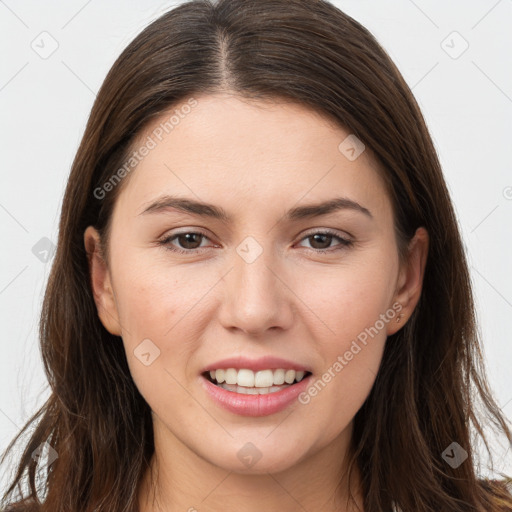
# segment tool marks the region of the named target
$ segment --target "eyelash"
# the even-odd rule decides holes
[[[341,236],[334,231],[327,229],[309,233],[299,241],[302,241],[315,235],[319,234],[332,236],[332,237],[340,242],[334,249],[329,248],[327,249],[304,248],[317,254],[326,254],[336,252],[352,246],[354,242]],[[204,233],[197,231],[185,231],[183,232],[174,234],[164,238],[165,239],[158,240],[158,245],[163,246],[169,251],[181,254],[195,254],[206,248],[187,249],[187,250],[169,246],[171,241],[182,235],[191,234],[200,235],[208,240],[208,237]]]

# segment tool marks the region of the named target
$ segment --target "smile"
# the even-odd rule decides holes
[[[307,387],[310,380],[311,372],[307,371],[288,369],[268,369],[256,371],[245,369],[228,368],[208,371],[201,374],[202,382],[209,396],[221,407],[235,414],[246,416],[264,416],[277,413],[293,403],[298,395]]]
[[[302,380],[306,374],[310,373],[305,371],[289,369],[268,369],[257,371],[253,371],[249,369],[243,369],[230,368],[226,369],[218,369],[205,372],[210,381],[226,390],[243,394],[264,394],[276,392]]]

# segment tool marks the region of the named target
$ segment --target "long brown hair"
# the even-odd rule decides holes
[[[125,512],[136,510],[138,488],[154,450],[150,410],[131,378],[122,343],[101,325],[93,298],[83,232],[90,224],[99,229],[106,249],[113,206],[129,175],[99,199],[97,190],[120,169],[133,150],[134,139],[155,118],[192,96],[228,90],[242,97],[293,101],[325,114],[362,140],[380,162],[393,204],[397,237],[401,254],[418,226],[425,226],[431,239],[421,299],[407,325],[387,339],[382,364],[371,392],[355,418],[351,469],[356,463],[361,470],[365,512],[378,512],[396,509],[412,512],[512,511],[512,497],[502,481],[479,478],[473,437],[485,440],[483,428],[487,421],[512,444],[512,434],[488,387],[479,342],[469,273],[458,225],[433,143],[412,93],[390,58],[365,28],[325,0],[193,0],[166,13],[137,36],[116,61],[100,89],[72,167],[63,202],[57,249],[45,295],[40,324],[41,351],[52,394],[8,447],[2,462],[23,433],[29,435],[11,484],[3,497],[3,505],[22,503],[22,510],[53,512]],[[454,468],[441,455],[455,441],[468,453],[468,460]],[[33,454],[46,442],[59,456],[42,472]]]

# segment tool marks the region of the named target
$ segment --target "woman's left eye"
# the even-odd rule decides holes
[[[164,246],[171,251],[185,254],[189,254],[197,252],[202,249],[201,245],[201,241],[205,239],[209,240],[207,236],[200,232],[184,232],[171,235],[159,241],[158,244]],[[319,253],[323,253],[336,251],[352,245],[352,241],[328,230],[324,230],[308,234],[300,241],[311,239],[313,247],[306,249]],[[335,239],[339,242],[333,247],[330,245]],[[172,242],[177,241],[181,247],[176,247]],[[316,245],[325,245],[326,243],[327,247],[314,247]]]
[[[331,252],[335,251],[340,250],[346,247],[350,247],[353,243],[353,241],[343,237],[336,233],[328,230],[326,231],[320,231],[308,234],[302,240],[312,239],[314,244],[322,245],[327,243],[327,246],[329,246],[333,240],[338,240],[339,243],[333,247],[321,247],[319,248],[314,246],[311,250],[322,253],[325,252]]]

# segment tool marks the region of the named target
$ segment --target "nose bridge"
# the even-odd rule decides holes
[[[274,327],[288,328],[291,322],[291,310],[287,288],[276,275],[276,269],[280,266],[271,247],[264,247],[262,241],[258,240],[253,236],[247,236],[236,248],[236,254],[233,254],[233,268],[225,280],[225,295],[222,306],[221,320],[225,327],[232,328],[236,327],[247,332],[256,333]]]

